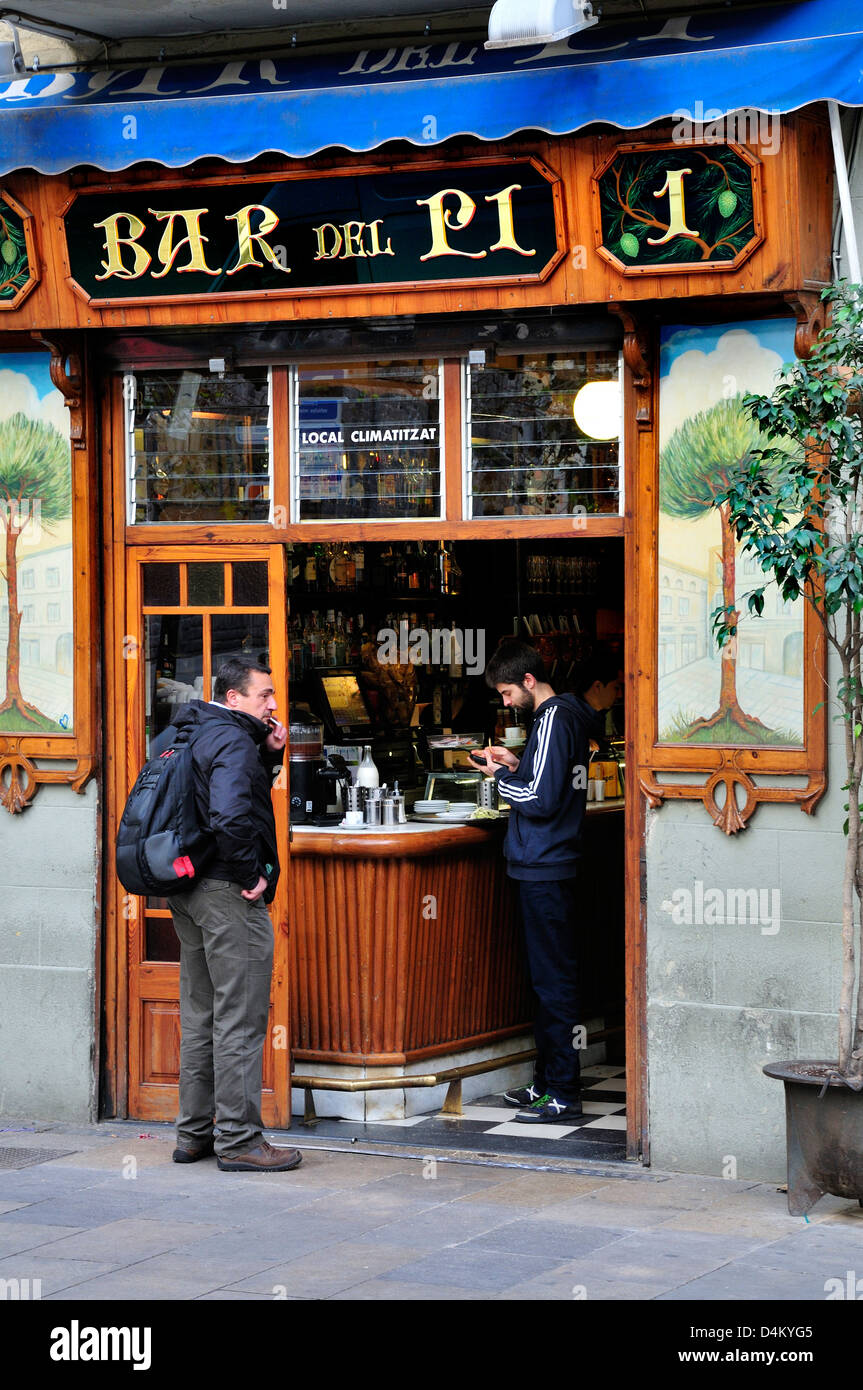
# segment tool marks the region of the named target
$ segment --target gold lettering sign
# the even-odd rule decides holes
[[[565,254],[562,206],[552,173],[532,157],[513,161],[491,158],[459,163],[456,174],[423,163],[392,170],[338,170],[339,177],[272,177],[265,180],[208,180],[202,185],[143,186],[119,192],[111,186],[75,193],[63,215],[72,285],[90,302],[103,303],[176,297],[216,298],[249,293],[278,294],[357,289],[369,293],[374,286],[435,283],[452,279],[520,281],[545,278]]]
[[[290,267],[282,264],[276,254],[264,239],[270,233],[279,225],[279,218],[272,210],[261,204],[249,204],[235,213],[226,215],[226,221],[234,220],[237,224],[239,255],[237,264],[226,273],[232,275],[247,267],[262,267],[263,263],[256,258],[254,252],[254,242],[258,244],[265,258],[275,267],[285,273],[290,273]],[[250,222],[252,212],[259,212],[263,215],[257,232],[252,233]]]
[[[199,222],[201,215],[207,212],[207,208],[201,208],[172,211],[158,211],[148,207],[148,212],[158,220],[167,222],[159,244],[157,255],[162,267],[160,271],[151,273],[153,279],[163,278],[170,271],[178,254],[184,246],[189,246],[190,258],[188,264],[177,266],[177,274],[198,271],[211,276],[219,275],[220,269],[211,270],[206,263],[203,243],[208,240],[200,231]],[[174,245],[173,240],[174,223],[177,218],[183,219],[187,235]]]
[[[669,226],[662,237],[646,238],[649,245],[660,245],[678,236],[697,238],[700,232],[689,229],[686,225],[685,216],[683,176],[693,172],[689,167],[675,170],[667,170],[665,181],[660,189],[656,190],[653,195],[656,199],[668,193],[669,209]]]
[[[105,274],[94,276],[97,281],[105,280],[112,276],[125,279],[137,279],[145,273],[151,262],[151,256],[138,244],[138,240],[145,230],[145,224],[134,213],[118,212],[93,225],[97,229],[104,229],[107,259],[101,262]],[[134,259],[133,267],[128,267],[123,263],[122,246],[131,246]],[[122,218],[128,224],[129,236],[124,238],[119,235],[119,223]]]

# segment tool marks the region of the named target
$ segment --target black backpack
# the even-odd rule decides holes
[[[162,753],[145,764],[129,795],[120,824],[116,844],[116,870],[121,883],[131,894],[167,896],[190,890],[206,864],[214,855],[215,843],[212,834],[200,827],[195,801],[192,750],[194,739],[183,729]]]

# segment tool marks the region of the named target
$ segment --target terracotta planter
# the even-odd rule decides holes
[[[836,1062],[803,1060],[769,1064],[763,1068],[764,1073],[785,1082],[787,1130],[787,1164],[788,1210],[791,1215],[804,1215],[826,1193],[858,1200],[863,1207],[863,1090],[855,1091],[841,1081],[830,1080],[822,1097],[821,1092],[829,1073],[836,1068]]]

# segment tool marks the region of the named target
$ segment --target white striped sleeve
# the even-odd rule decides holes
[[[543,783],[544,774],[548,781],[549,751],[552,741],[554,718],[559,707],[554,704],[540,717],[531,773],[529,781],[517,780],[503,776],[498,780],[498,788],[502,796],[512,805],[522,809],[533,803],[537,805],[546,789]]]

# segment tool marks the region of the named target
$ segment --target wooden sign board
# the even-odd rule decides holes
[[[168,182],[152,188],[102,189],[75,194],[65,209],[63,219],[72,287],[92,305],[343,292],[458,282],[542,281],[565,254],[555,177],[535,159],[481,161],[451,167],[421,166],[361,173],[345,171],[333,176],[222,180],[200,184]]]

